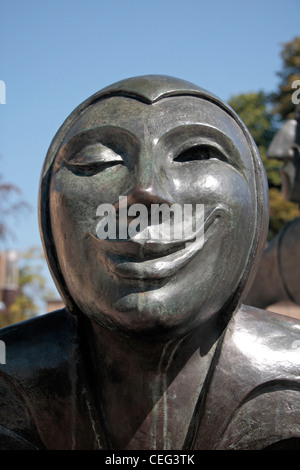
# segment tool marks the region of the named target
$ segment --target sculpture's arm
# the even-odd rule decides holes
[[[264,252],[258,272],[251,289],[243,303],[260,308],[265,308],[274,303],[281,301],[289,300],[300,305],[300,217],[285,226],[279,234],[269,245]]]
[[[7,365],[1,365],[0,374],[0,450],[36,450],[42,447],[31,412],[28,406],[26,397],[20,385],[16,381],[10,373],[3,370]]]
[[[34,445],[16,433],[2,425],[0,425],[0,450],[38,450],[38,448]]]
[[[279,249],[279,264],[282,281],[285,287],[289,299],[295,303],[300,305],[300,219],[299,217],[285,226],[283,230],[283,236],[281,237]]]
[[[274,303],[285,300],[289,300],[289,297],[284,286],[281,275],[280,270],[278,257],[279,235],[269,244],[264,253],[260,264],[259,269],[250,291],[244,301],[245,304],[254,306],[260,308],[265,308]]]

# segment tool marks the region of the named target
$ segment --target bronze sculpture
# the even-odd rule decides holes
[[[143,76],[121,81],[95,94],[74,110],[59,130],[50,146],[42,172],[39,209],[41,233],[50,270],[66,305],[65,309],[1,330],[1,338],[6,344],[7,360],[0,370],[0,448],[49,449],[255,449],[300,446],[299,322],[241,304],[253,278],[265,243],[268,220],[268,197],[264,170],[253,140],[236,114],[214,95],[188,82],[165,76]],[[190,240],[163,242],[116,237],[113,241],[98,237],[97,206],[110,203],[120,219],[120,195],[126,196],[130,207],[139,202],[148,208],[154,204],[179,205],[200,203],[204,205],[204,240],[201,246]]]
[[[286,224],[279,234],[271,241],[264,252],[258,272],[251,289],[245,301],[251,305],[261,308],[266,308],[277,302],[284,301],[290,301],[300,306],[300,216],[292,221]],[[283,161],[284,164],[281,171],[282,177],[282,193],[286,200],[300,204],[300,104],[295,108],[295,117],[287,120],[275,135],[266,154],[270,158],[274,158]]]

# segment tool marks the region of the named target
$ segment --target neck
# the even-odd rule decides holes
[[[196,405],[210,366],[221,330],[214,320],[191,333],[170,339],[155,341],[133,335],[129,337],[106,330],[93,322],[85,322],[84,334],[89,356],[89,373],[93,380],[91,384],[96,406],[103,413],[103,425],[109,447],[116,449],[178,449],[183,447],[187,437]]]

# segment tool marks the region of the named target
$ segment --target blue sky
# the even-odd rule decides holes
[[[281,69],[280,53],[282,44],[300,35],[299,17],[300,9],[299,0],[206,1],[198,0],[84,0],[0,0],[0,79],[6,83],[6,104],[0,104],[0,172],[6,181],[14,183],[21,189],[23,197],[33,208],[13,223],[17,239],[10,239],[1,245],[0,249],[16,248],[23,250],[31,246],[40,244],[37,215],[37,200],[39,179],[44,157],[55,132],[75,106],[106,85],[130,76],[155,73],[171,75],[191,81],[211,91],[227,102],[232,94],[263,90],[267,92],[276,90],[278,83],[276,72]]]

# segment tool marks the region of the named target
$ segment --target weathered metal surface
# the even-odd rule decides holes
[[[253,140],[235,113],[212,94],[187,82],[163,76],[145,76],[126,80],[101,91],[80,105],[63,124],[51,144],[42,173],[39,209],[41,233],[49,266],[67,308],[0,331],[6,346],[7,359],[0,372],[0,448],[75,449],[261,449],[272,445],[299,446],[300,432],[299,336],[300,324],[293,320],[241,305],[264,248],[268,221],[268,196],[264,170]],[[97,236],[97,207],[107,202],[120,211],[119,197],[126,195],[130,207],[139,202],[149,208],[154,204],[204,204],[205,238],[201,247],[188,240],[178,243],[138,242],[134,239],[103,240]]]

